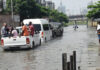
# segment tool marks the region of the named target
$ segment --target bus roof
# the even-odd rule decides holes
[[[46,19],[24,19],[23,22],[25,25],[28,24],[30,23],[28,22],[32,22],[32,24],[48,24],[48,20]]]

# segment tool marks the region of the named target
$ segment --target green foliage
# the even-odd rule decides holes
[[[61,13],[56,10],[51,10],[50,15],[49,19],[50,17],[53,21],[62,22],[66,22],[67,23],[68,22],[68,18],[65,14]]]
[[[36,18],[42,16],[40,15],[41,11],[39,10],[41,10],[39,6],[36,4],[34,0],[26,0],[22,1],[20,6],[19,7],[19,12],[21,20],[22,22],[23,19],[32,18]]]
[[[13,8],[14,14],[17,14],[19,11],[19,7],[21,3],[21,0],[13,0]],[[7,0],[7,7],[5,11],[8,13],[11,13],[11,0]]]
[[[87,17],[90,18],[95,19],[96,18],[100,18],[100,2],[99,0],[96,4],[95,2],[95,5],[90,5],[87,7],[91,10],[88,11]]]
[[[19,14],[20,15],[20,19],[22,22],[23,19],[32,18],[43,18],[44,17],[52,19],[53,21],[64,22],[68,22],[68,18],[65,14],[61,13],[56,10],[51,10],[48,8],[41,6],[38,4],[33,0],[13,0],[13,2],[14,14]],[[10,14],[11,14],[11,1],[9,0],[7,0],[7,9],[5,11]]]

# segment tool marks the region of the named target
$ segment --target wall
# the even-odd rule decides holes
[[[97,22],[95,21],[89,21],[88,25],[94,27],[98,26],[97,25]]]
[[[16,22],[12,23],[11,15],[0,15],[0,31],[3,23],[8,23],[6,24],[11,25],[18,26],[19,24],[19,22]]]

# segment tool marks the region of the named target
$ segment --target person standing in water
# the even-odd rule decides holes
[[[99,42],[100,44],[100,22],[99,20],[97,27],[97,31]]]

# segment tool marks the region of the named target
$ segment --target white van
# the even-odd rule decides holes
[[[26,25],[30,24],[29,23],[29,22],[33,22],[32,23],[34,26],[35,30],[40,32],[40,34],[41,42],[45,42],[51,39],[52,35],[52,30],[51,32],[49,21],[45,19],[26,19],[22,21],[24,22],[23,23]]]

